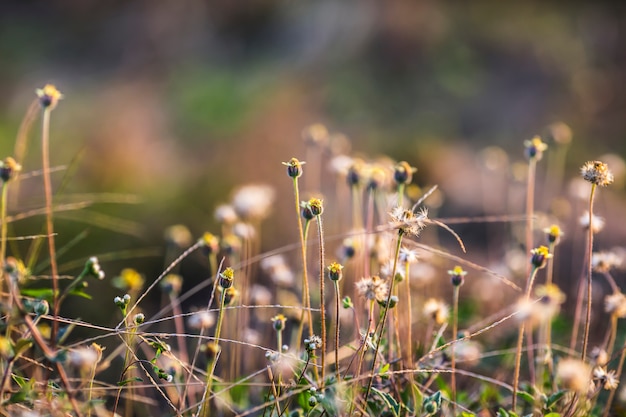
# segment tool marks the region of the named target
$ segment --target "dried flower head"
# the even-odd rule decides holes
[[[16,162],[12,157],[8,157],[1,161],[0,162],[0,179],[5,183],[9,181],[15,177],[22,169],[21,165]]]
[[[580,393],[586,393],[588,390],[590,385],[592,373],[590,366],[581,360],[569,358],[563,358],[558,364],[556,372],[556,379],[563,388]]]
[[[287,167],[287,172],[288,176],[295,179],[295,178],[299,178],[303,173],[302,165],[303,165],[307,162],[301,161],[300,161],[296,158],[291,158],[290,161],[281,163]]]
[[[450,312],[448,306],[441,300],[433,298],[429,298],[424,304],[423,311],[424,315],[428,317],[432,320],[438,325],[442,325],[448,321]]]
[[[360,280],[356,283],[356,287],[358,294],[370,302],[375,300],[380,301],[386,300],[389,290],[388,284],[378,276],[374,276],[370,277],[365,277]]]
[[[528,159],[532,159],[539,160],[541,159],[545,150],[547,150],[548,146],[549,145],[545,144],[539,136],[536,136],[529,140],[524,141],[525,150],[525,154]]]
[[[261,220],[267,217],[274,202],[275,192],[273,188],[267,185],[258,185],[247,185],[240,188],[235,192],[232,200],[232,204],[239,217],[245,220]]]
[[[402,162],[397,163],[394,169],[394,181],[398,184],[408,184],[412,182],[413,173],[417,172],[417,168],[411,167],[409,163],[405,161],[400,161]]]
[[[598,366],[603,366],[607,364],[609,359],[608,352],[604,349],[596,346],[592,350],[589,356],[593,363]]]
[[[190,328],[195,329],[204,329],[212,327],[215,323],[216,319],[214,314],[206,310],[202,310],[197,312],[193,314],[187,319],[187,323]]]
[[[390,223],[391,227],[399,230],[401,233],[414,236],[418,236],[421,231],[426,227],[426,223],[428,216],[428,212],[426,208],[423,208],[420,212],[416,213],[410,210],[397,206],[389,213],[392,219]]]
[[[604,187],[610,184],[614,181],[614,176],[610,171],[607,164],[600,161],[587,161],[581,168],[581,174],[583,179],[595,185],[599,186]]]
[[[621,256],[614,252],[605,251],[601,252],[594,252],[592,255],[592,267],[594,271],[604,273],[608,272],[612,269],[621,267],[623,260]]]
[[[399,255],[399,261],[405,263],[413,263],[417,262],[418,258],[419,258],[416,251],[411,249],[409,249],[403,246],[400,250]]]
[[[605,390],[612,390],[616,389],[619,383],[619,378],[617,378],[615,370],[607,371],[605,367],[601,366],[596,366],[593,370],[593,379],[598,381],[602,385]]]
[[[87,347],[80,347],[76,349],[70,351],[68,357],[70,364],[78,368],[82,371],[87,371],[93,369],[95,365],[99,362],[102,356],[102,352],[104,348],[94,342],[91,346]]]
[[[603,230],[605,223],[605,219],[594,214],[592,216],[592,232],[595,234]],[[579,219],[579,223],[585,230],[589,230],[589,211],[585,211]]]
[[[619,292],[613,292],[615,293],[606,296],[604,302],[605,312],[614,315],[619,318],[626,318],[626,297],[623,293]]]
[[[542,232],[546,233],[547,240],[549,244],[553,244],[556,245],[560,242],[560,238],[564,235],[563,232],[559,226],[554,224],[549,227],[542,230],[544,231]]]
[[[54,85],[50,84],[46,84],[42,89],[37,89],[36,93],[39,99],[42,108],[52,110],[55,108],[59,100],[63,98],[63,96],[60,92]]]
[[[324,124],[316,123],[311,125],[304,128],[302,132],[302,136],[305,142],[309,145],[323,146],[327,144],[329,140],[329,134],[328,130]]]
[[[553,255],[549,253],[549,249],[544,245],[538,247],[531,250],[531,264],[536,268],[542,268],[546,266],[548,259],[552,258]]]

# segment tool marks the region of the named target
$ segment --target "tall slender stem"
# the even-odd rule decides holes
[[[593,246],[593,204],[596,187],[596,183],[593,183],[591,189],[589,201],[589,219],[587,257],[587,305],[585,326],[582,350],[581,356],[584,361],[586,359],[589,335],[591,318],[592,296],[592,262],[591,262]]]
[[[336,295],[336,313],[335,336],[335,358],[336,378],[338,384],[340,380],[339,359],[339,346],[340,324],[340,295],[339,282],[334,280],[335,291]]]
[[[316,216],[318,226],[319,248],[319,258],[320,280],[320,309],[321,331],[322,344],[321,353],[321,380],[324,381],[325,373],[325,353],[327,345],[326,340],[326,329],[325,306],[325,288],[324,281],[325,283],[324,274],[325,270],[324,259],[324,240],[322,220],[321,215]]]
[[[300,199],[299,194],[298,177],[293,178],[293,184],[295,200],[295,205],[299,234],[303,272],[302,275],[303,299],[304,309],[301,315],[297,336],[297,342],[299,346],[302,341],[302,338],[304,322],[304,314],[307,314],[307,322],[309,330],[309,337],[313,336],[312,316],[310,306],[311,306],[307,267],[307,256],[306,237],[300,216]]]
[[[451,350],[451,381],[452,403],[453,415],[456,416],[457,407],[456,406],[457,397],[456,384],[456,369],[455,346],[457,344],[453,344],[450,346]],[[453,289],[453,321],[452,336],[451,340],[456,340],[458,331],[458,306],[459,298],[460,286],[455,285]]]

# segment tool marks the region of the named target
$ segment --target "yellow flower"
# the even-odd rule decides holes
[[[526,154],[527,158],[532,159],[540,160],[542,158],[543,152],[548,149],[548,145],[543,142],[539,136],[536,136],[529,140],[524,141],[524,145],[526,149]]]
[[[54,85],[50,84],[46,84],[42,89],[37,89],[36,92],[37,96],[39,97],[41,106],[45,109],[49,109],[51,110],[55,108],[59,100],[63,98],[63,95],[57,89]]]
[[[132,292],[137,292],[141,290],[144,283],[144,279],[142,275],[134,269],[130,268],[126,268],[121,271],[120,275],[113,280],[114,285],[118,288]]]

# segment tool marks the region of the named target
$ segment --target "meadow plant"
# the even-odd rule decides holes
[[[538,137],[524,142],[526,164],[520,164],[525,193],[512,183],[505,198],[526,203],[520,212],[487,213],[478,217],[437,218],[447,207],[448,187],[430,186],[412,165],[419,155],[404,154],[404,161],[351,155],[348,138],[316,123],[302,132],[308,165],[294,156],[284,163],[292,187],[259,183],[237,186],[229,200],[213,208],[218,230],[197,235],[180,223],[165,230],[162,271],[152,278],[119,252],[96,254],[61,265],[56,261],[72,255],[64,229],[55,226],[63,191],[51,180],[51,114],[63,96],[54,86],[47,85],[36,93],[42,120],[42,171],[24,166],[28,128],[36,114],[31,107],[17,135],[16,154],[0,162],[1,197],[0,202],[0,415],[23,416],[161,415],[184,416],[512,416],[529,415],[562,416],[616,416],[625,403],[619,391],[626,353],[621,324],[626,315],[626,304],[621,273],[623,249],[605,247],[605,241],[593,237],[614,219],[600,219],[594,212],[596,190],[615,181],[606,163],[587,161],[580,170],[583,180],[591,184],[585,214],[572,205],[560,212],[534,194],[557,195],[564,179],[575,176],[565,156],[573,134],[564,123],[549,126],[548,144]],[[72,316],[71,301],[90,298],[103,286],[118,288],[107,304],[118,322],[88,322]],[[280,241],[281,233],[261,234],[275,204],[285,194],[292,194],[297,223],[294,241]],[[21,182],[38,180],[44,182],[40,210],[20,208],[17,191]],[[41,216],[42,235],[21,234],[21,219]],[[489,223],[489,233],[477,237],[453,229]],[[593,289],[602,293],[605,308],[593,310],[592,275],[602,278]],[[585,271],[574,286],[566,268],[571,263]],[[577,218],[585,235],[584,247],[575,241]],[[112,260],[129,263],[119,271],[109,271]],[[514,162],[497,165],[500,171],[514,173]],[[311,223],[317,225],[317,240],[307,239]],[[537,162],[555,149],[544,171]],[[315,262],[308,261],[309,245],[319,250]],[[197,272],[188,273],[184,262],[195,262]],[[535,242],[535,232],[543,229],[544,242]],[[37,249],[44,243],[49,247],[45,257]],[[522,228],[495,228],[502,222]],[[491,147],[489,155],[501,155],[504,151]],[[201,261],[204,276],[198,278],[197,263]],[[578,337],[578,323],[584,323],[583,337]],[[70,211],[85,207],[87,203],[68,206]],[[325,292],[330,282],[334,297]],[[464,198],[478,198],[471,190]]]

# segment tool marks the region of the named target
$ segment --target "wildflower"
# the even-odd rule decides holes
[[[278,314],[271,319],[273,326],[274,330],[278,332],[284,330],[286,321],[288,319],[282,314]]]
[[[545,267],[548,259],[552,258],[553,255],[549,253],[549,249],[545,246],[540,246],[531,250],[531,264],[536,268],[540,269]]]
[[[363,297],[369,301],[377,300],[379,301],[386,300],[389,291],[388,284],[384,281],[378,276],[374,276],[370,277],[365,277],[356,283],[356,288],[359,295]]]
[[[423,209],[418,213],[414,213],[413,211],[397,206],[390,213],[392,221],[390,223],[391,227],[399,230],[401,233],[409,235],[418,236],[420,232],[426,227],[427,213],[428,215],[427,209]]]
[[[558,225],[551,225],[550,227],[543,229],[543,232],[546,233],[548,243],[556,245],[560,242],[560,238],[564,235],[562,231]]]
[[[451,277],[451,281],[453,286],[457,287],[463,284],[464,280],[464,276],[468,273],[461,268],[463,267],[456,265],[452,270],[448,270],[448,273]]]
[[[543,157],[543,152],[548,149],[548,145],[543,142],[539,136],[536,136],[529,140],[524,141],[525,150],[526,158],[531,159],[539,160]]]
[[[322,346],[322,340],[320,336],[314,335],[310,337],[305,339],[304,340],[305,348],[309,354],[312,354],[316,349],[320,349]]]
[[[605,222],[604,218],[597,216],[594,213],[592,216],[592,226],[593,230],[592,231],[594,234],[600,232],[605,227]],[[589,229],[589,212],[585,210],[585,212],[579,219],[579,223],[585,230]]]
[[[125,308],[130,302],[131,298],[129,294],[126,294],[122,297],[116,296],[114,299],[114,303],[119,307],[121,308]]]
[[[312,208],[308,202],[304,201],[303,200],[300,204],[301,211],[300,213],[302,218],[306,220],[307,221],[311,221],[315,216],[313,213]]]
[[[386,173],[384,169],[379,166],[374,166],[370,171],[368,177],[367,188],[370,190],[375,190],[380,188],[384,185],[386,178]]]
[[[231,267],[227,267],[224,271],[219,274],[220,276],[219,283],[220,287],[226,289],[230,288],[233,284],[234,276],[234,271]]]
[[[231,225],[237,222],[238,218],[237,214],[233,206],[228,204],[223,204],[218,206],[215,210],[214,215],[215,220],[220,223],[228,225]]]
[[[202,245],[202,249],[205,255],[216,254],[219,250],[219,238],[211,233],[209,232],[205,232],[202,237],[201,240]]]
[[[623,293],[619,292],[613,292],[615,293],[605,296],[604,302],[605,312],[616,316],[619,318],[626,318],[626,297]]]
[[[235,193],[232,200],[232,204],[239,217],[245,220],[260,220],[266,218],[274,202],[275,193],[273,188],[267,185],[247,185],[238,189]]]
[[[442,325],[448,321],[449,317],[449,309],[447,305],[442,301],[434,298],[429,298],[424,304],[423,311],[424,315],[428,317],[432,320],[438,325]]]
[[[145,316],[143,313],[139,313],[134,316],[133,321],[136,324],[134,325],[139,325],[144,323],[145,321]]]
[[[360,184],[363,176],[364,166],[364,162],[361,160],[355,159],[352,164],[348,170],[346,177],[347,182],[350,187],[357,186]]]
[[[63,95],[57,89],[54,85],[50,84],[46,84],[42,89],[37,89],[36,93],[39,99],[42,108],[47,109],[53,110],[57,105],[59,100],[63,98]]]
[[[594,271],[600,272],[604,273],[609,271],[614,268],[619,268],[622,264],[622,259],[619,255],[614,252],[604,252],[594,252],[592,255],[592,267]]]
[[[302,136],[304,140],[307,144],[320,146],[328,144],[329,138],[329,134],[327,128],[323,124],[318,123],[310,125],[304,128],[302,132]]]
[[[614,370],[608,371],[604,367],[600,366],[596,366],[593,370],[593,379],[598,380],[602,385],[605,390],[612,390],[616,389],[619,383],[619,379],[618,379]]]
[[[566,296],[557,286],[553,284],[547,285],[540,285],[536,287],[535,293],[540,299],[539,303],[535,304],[532,310],[534,316],[541,322],[545,322],[551,320],[557,315],[560,310],[560,306],[565,302]]]
[[[409,249],[405,247],[401,247],[399,254],[399,260],[404,263],[413,263],[417,261],[418,259],[417,251]]]
[[[167,274],[159,284],[161,289],[165,294],[177,296],[180,292],[182,288],[183,281],[181,276],[177,274]]]
[[[189,247],[192,243],[193,238],[191,233],[186,226],[181,224],[176,224],[178,225],[173,225],[165,229],[164,238],[167,243],[172,244],[180,248],[184,248]]]
[[[327,267],[328,271],[329,278],[333,281],[339,281],[342,277],[342,275],[343,265],[340,264],[336,262],[333,262]]]
[[[5,359],[10,359],[14,357],[15,353],[10,339],[4,336],[0,336],[0,358]]]
[[[413,175],[418,169],[410,166],[408,162],[404,161],[400,161],[402,162],[397,163],[394,169],[394,179],[397,184],[408,184],[412,182]]]
[[[88,273],[89,274],[98,279],[101,280],[105,278],[105,274],[104,271],[102,271],[98,261],[97,257],[90,257],[87,261],[85,267]]]
[[[288,176],[295,179],[295,178],[299,178],[303,173],[302,165],[306,163],[303,160],[302,162],[295,158],[291,158],[289,162],[282,162],[283,165],[287,166],[287,172]]]
[[[3,182],[7,182],[14,178],[22,169],[21,165],[16,162],[12,157],[8,157],[1,161],[0,162],[0,178]]]
[[[136,292],[140,291],[143,286],[144,282],[144,278],[139,272],[134,269],[130,268],[126,268],[121,271],[120,275],[113,279],[113,285],[118,288],[132,292]]]
[[[350,259],[354,257],[359,247],[359,240],[352,237],[348,237],[343,240],[341,245],[338,250],[338,258],[345,260]]]
[[[223,251],[225,255],[235,255],[241,253],[242,244],[241,239],[233,233],[229,233],[222,237],[220,242],[220,246]]]
[[[556,378],[562,386],[563,388],[580,393],[585,393],[589,388],[591,380],[591,369],[589,365],[581,360],[569,358],[563,358],[558,364],[556,372]]]
[[[581,168],[581,174],[583,179],[591,183],[599,186],[604,187],[610,184],[614,181],[614,176],[608,168],[608,165],[600,161],[587,161]]]
[[[215,315],[205,310],[199,311],[193,314],[188,318],[187,323],[191,328],[196,329],[208,328],[212,327],[215,323]]]
[[[219,344],[215,342],[206,342],[201,349],[205,355],[205,356],[209,362],[213,361],[218,355],[221,349],[220,348]]]
[[[321,199],[315,198],[311,198],[308,202],[308,207],[309,205],[312,214],[317,217],[317,216],[321,216],[323,212],[323,202]]]
[[[29,273],[28,268],[24,265],[23,261],[15,258],[11,256],[6,258],[4,268],[4,272],[8,274],[11,279],[15,282],[19,281],[26,277]]]

